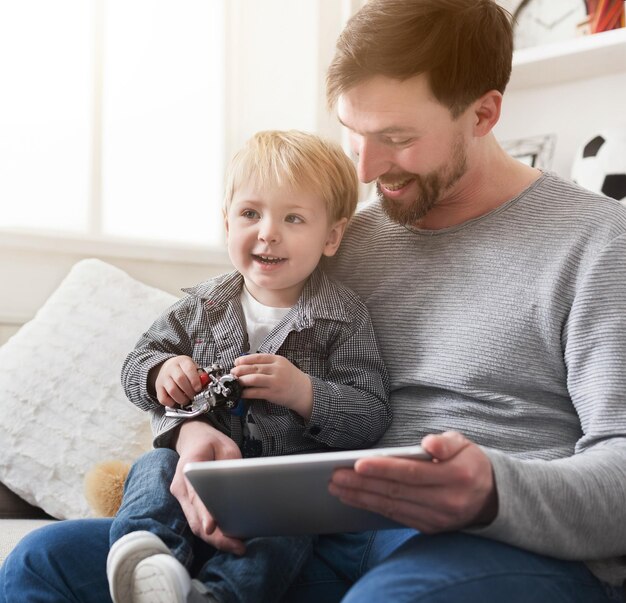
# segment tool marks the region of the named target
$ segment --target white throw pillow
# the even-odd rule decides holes
[[[120,384],[120,371],[124,358],[158,315],[177,300],[175,296],[139,282],[117,268],[98,260],[90,259],[78,262],[36,315],[0,348],[0,481],[26,500],[58,518],[77,518],[91,515],[83,494],[83,476],[95,464],[106,460],[117,459],[131,462],[151,447],[149,416],[127,400]]]

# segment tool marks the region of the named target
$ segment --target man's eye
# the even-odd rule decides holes
[[[288,215],[285,219],[286,222],[295,224],[304,222],[303,221],[303,220],[300,216],[294,215]]]
[[[414,139],[412,138],[407,138],[405,139],[389,139],[388,144],[389,144],[393,146],[406,146],[412,143]]]

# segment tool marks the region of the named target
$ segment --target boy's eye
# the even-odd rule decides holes
[[[294,223],[294,224],[303,222],[303,219],[299,216],[291,214],[287,216],[286,215],[285,221],[289,223]]]
[[[254,210],[248,209],[245,210],[241,212],[242,217],[249,219],[257,219],[259,216],[258,212]]]

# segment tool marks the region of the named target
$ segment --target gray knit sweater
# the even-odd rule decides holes
[[[379,445],[393,445],[417,442],[426,434],[454,429],[483,446],[493,463],[499,498],[499,513],[492,525],[474,532],[527,549],[560,558],[585,560],[595,573],[607,581],[620,584],[626,575],[626,549],[626,208],[615,201],[588,192],[549,172],[518,196],[488,214],[455,227],[436,231],[410,230],[388,220],[377,202],[367,205],[352,221],[338,257],[328,267],[334,276],[357,291],[368,305],[390,375],[393,423]]]

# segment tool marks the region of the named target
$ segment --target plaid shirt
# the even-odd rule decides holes
[[[252,401],[251,410],[262,439],[262,456],[270,456],[326,449],[360,448],[372,445],[382,436],[392,419],[388,398],[388,378],[366,307],[352,291],[330,279],[318,268],[308,280],[297,303],[260,346],[258,352],[282,355],[310,376],[313,387],[313,405],[311,418],[307,421],[290,409],[262,400]],[[155,447],[169,447],[173,429],[186,419],[166,417],[164,408],[147,389],[148,372],[172,356],[189,355],[200,367],[218,362],[229,372],[236,358],[249,351],[245,322],[240,300],[244,278],[236,271],[212,279],[185,291],[188,295],[177,302],[158,318],[127,357],[122,368],[122,384],[129,399],[141,409],[151,411]],[[242,442],[242,418],[223,410],[202,415],[204,419],[228,435],[240,446]]]

